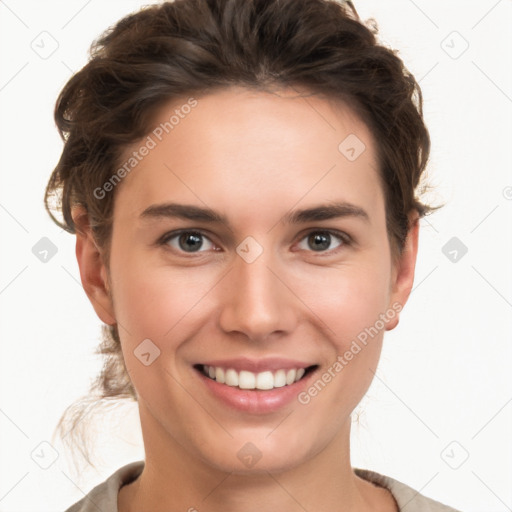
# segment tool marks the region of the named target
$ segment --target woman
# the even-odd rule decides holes
[[[77,236],[76,252],[83,286],[97,314],[107,327],[102,352],[108,356],[99,382],[104,396],[131,396],[138,403],[146,459],[123,466],[67,512],[104,511],[320,511],[447,511],[452,509],[387,476],[350,466],[350,415],[369,388],[379,360],[384,332],[395,328],[413,285],[420,218],[433,209],[414,196],[429,155],[430,141],[423,120],[421,90],[394,52],[378,44],[373,33],[359,19],[352,4],[325,0],[178,0],[147,8],[120,21],[94,45],[90,62],[66,84],[56,104],[56,122],[66,145],[45,193],[49,213],[51,198],[57,193],[64,221],[60,225]]]

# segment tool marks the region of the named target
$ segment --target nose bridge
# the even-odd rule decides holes
[[[293,316],[290,292],[276,275],[276,262],[270,249],[263,250],[255,259],[246,256],[256,248],[250,246],[250,240],[248,245],[240,244],[239,251],[233,263],[233,268],[228,274],[223,290],[221,319],[221,326],[226,332],[233,331],[241,331],[253,340],[262,339],[277,331],[286,331],[292,328]],[[240,251],[245,248],[249,250],[244,253]]]

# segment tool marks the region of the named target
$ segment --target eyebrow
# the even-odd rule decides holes
[[[359,218],[366,222],[370,221],[368,213],[360,207],[347,202],[333,202],[304,209],[291,211],[283,216],[282,219],[285,223],[292,224],[298,224],[316,221],[320,221],[345,217],[352,217]],[[163,203],[149,206],[140,215],[140,219],[145,220],[167,218],[177,218],[195,221],[213,223],[223,223],[229,226],[229,221],[225,216],[209,208],[183,204],[173,203]]]

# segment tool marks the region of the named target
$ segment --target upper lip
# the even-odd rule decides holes
[[[286,370],[303,368],[306,369],[314,364],[285,358],[276,358],[252,359],[241,357],[239,358],[211,360],[200,363],[202,365],[218,367],[229,369],[233,369],[238,372],[245,370],[255,373],[259,373],[265,371],[276,371],[282,369]]]

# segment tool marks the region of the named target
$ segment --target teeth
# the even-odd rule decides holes
[[[274,375],[274,387],[282,387],[286,385],[286,374],[285,370],[278,370]]]
[[[262,390],[268,390],[274,388],[274,377],[271,371],[266,371],[257,374],[256,379],[256,388]]]
[[[290,385],[295,382],[296,374],[296,370],[294,369],[289,369],[286,375],[286,384],[289,385]]]
[[[252,372],[243,370],[238,372],[231,368],[226,370],[223,368],[203,365],[203,373],[212,379],[232,387],[238,387],[241,389],[249,389],[269,390],[293,384],[299,380],[304,376],[305,372],[304,368],[285,370],[281,369],[274,372],[268,371],[264,371],[256,374]]]
[[[239,379],[238,386],[242,389],[255,389],[256,385],[256,376],[254,373],[247,371],[241,371],[239,374]]]
[[[216,367],[215,370],[215,380],[220,383],[225,383],[225,373],[223,369],[219,367]]]
[[[239,385],[239,378],[238,374],[235,370],[231,369],[228,369],[225,373],[225,383],[226,385],[235,387]]]

